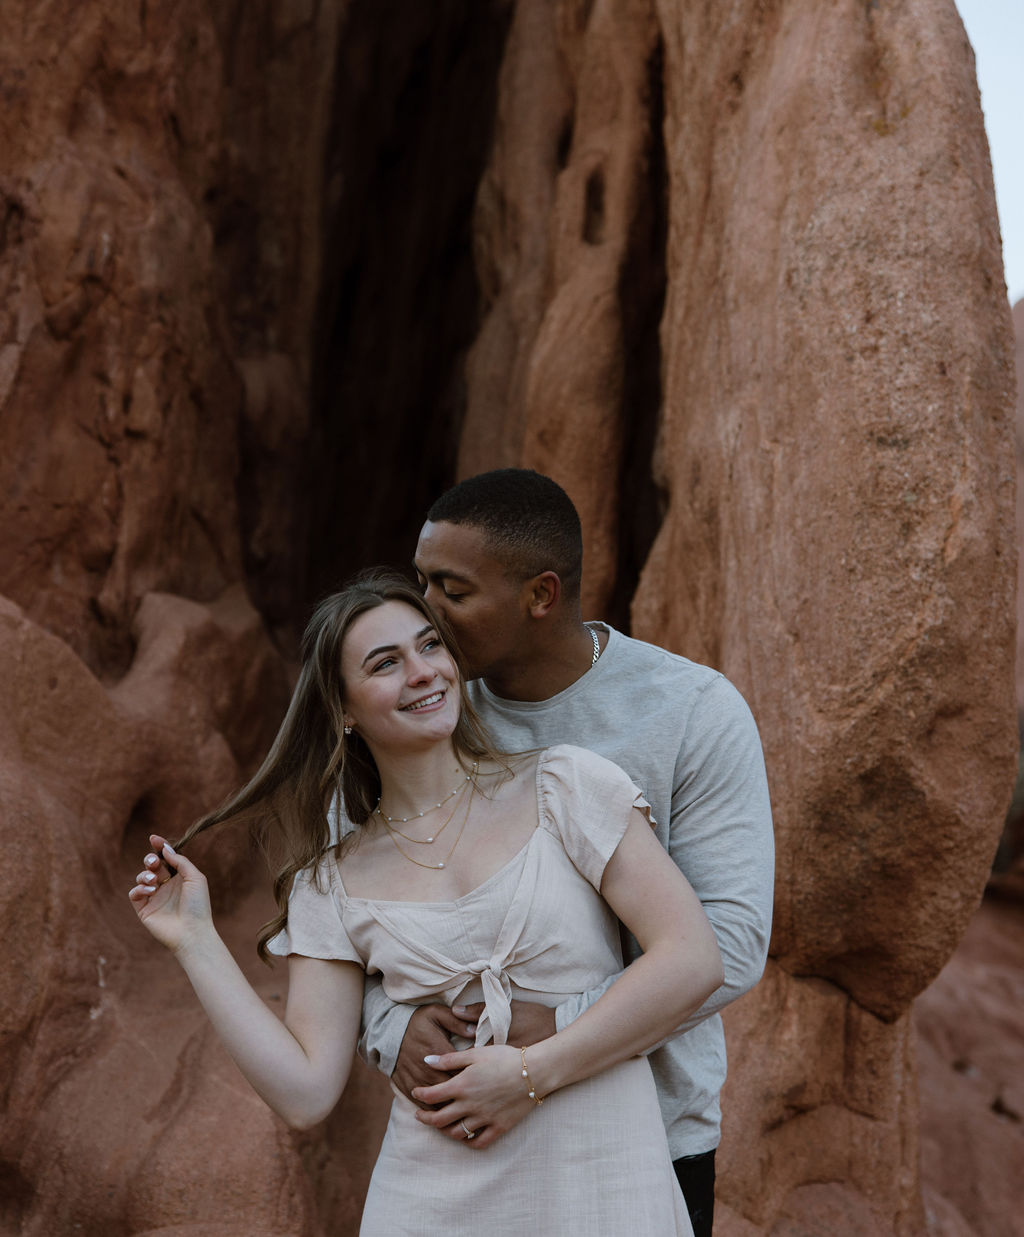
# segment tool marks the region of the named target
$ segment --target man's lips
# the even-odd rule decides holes
[[[444,700],[445,694],[445,690],[438,690],[405,706],[401,706],[399,711],[416,711],[440,703]]]

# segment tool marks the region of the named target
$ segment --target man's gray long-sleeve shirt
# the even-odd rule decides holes
[[[770,935],[774,868],[774,841],[762,750],[754,721],[740,694],[720,673],[608,628],[608,642],[597,663],[566,690],[543,702],[520,702],[498,698],[479,680],[468,685],[469,697],[498,747],[511,752],[566,743],[588,748],[614,761],[628,773],[652,805],[657,836],[694,887],[715,932],[724,965],[725,982],[675,1036],[650,1054],[672,1158],[702,1153],[717,1146],[720,1135],[720,1092],[726,1073],[725,1041],[719,1010],[754,985],[762,973]],[[391,1075],[413,1009],[392,1005],[376,981],[368,981],[361,1048],[368,1062]],[[564,1002],[555,1013],[560,1030],[597,999],[613,979],[601,987]],[[627,940],[627,962],[639,955],[636,942]]]

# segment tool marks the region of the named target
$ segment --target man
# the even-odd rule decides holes
[[[578,516],[568,496],[550,479],[528,470],[508,469],[473,477],[445,493],[431,508],[419,538],[414,564],[427,599],[451,625],[466,663],[469,697],[498,745],[511,752],[569,742],[596,751],[624,767],[652,805],[657,835],[697,892],[719,942],[726,982],[673,1038],[650,1054],[672,1156],[697,1237],[711,1233],[715,1152],[720,1136],[719,1094],[727,1068],[720,1009],[754,985],[763,970],[770,931],[774,853],[768,792],[757,729],[742,698],[721,674],[651,645],[630,639],[601,623],[583,624],[580,612],[582,541]],[[466,1035],[480,1008],[395,1006],[370,982],[364,1006],[364,1054],[405,1093],[448,1077],[424,1064],[424,1057],[451,1051],[450,1034]],[[600,996],[606,985],[556,1007],[515,1002],[509,1043],[528,1046],[569,1023]],[[630,939],[627,961],[640,952]]]

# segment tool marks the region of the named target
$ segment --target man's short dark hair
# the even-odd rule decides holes
[[[566,492],[551,478],[531,470],[510,468],[491,471],[464,480],[441,495],[426,513],[428,521],[470,525],[485,532],[488,546],[514,577],[525,580],[548,570],[556,572],[568,597],[578,597],[582,570],[582,533],[578,513]]]

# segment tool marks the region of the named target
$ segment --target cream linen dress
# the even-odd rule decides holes
[[[539,825],[519,853],[473,891],[451,902],[400,902],[348,897],[333,859],[323,861],[320,893],[307,872],[295,880],[286,929],[270,943],[274,953],[357,961],[370,973],[380,972],[385,993],[396,1002],[485,1003],[475,1043],[506,1043],[512,998],[556,1005],[569,994],[585,991],[622,969],[618,923],[598,893],[605,865],[624,834],[634,805],[649,810],[646,801],[619,766],[583,749],[559,745],[540,754],[536,772]],[[635,1058],[554,1093],[493,1146],[480,1150],[415,1121],[415,1106],[396,1091],[386,1135],[374,1170],[362,1218],[361,1237],[480,1237],[526,1237],[668,1237],[693,1234],[671,1162],[650,1068],[645,1058]]]

